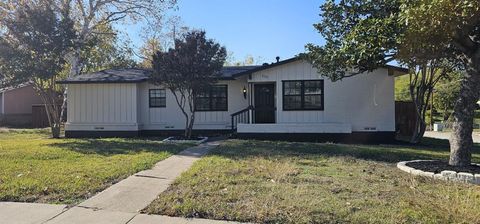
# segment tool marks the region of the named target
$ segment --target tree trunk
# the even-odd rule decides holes
[[[186,125],[184,135],[185,138],[190,139],[191,139],[192,135],[194,122],[195,118],[195,116],[194,112],[190,112],[193,113],[189,116],[185,115],[186,117]]]
[[[453,125],[453,132],[450,138],[450,157],[449,164],[453,166],[463,166],[471,164],[471,152],[473,145],[472,133],[473,131],[473,122],[476,106],[476,102],[478,101],[480,93],[480,75],[479,70],[473,68],[468,70],[462,82],[459,97],[455,104],[453,116],[454,120]]]
[[[80,73],[81,68],[80,49],[76,49],[71,58],[70,61],[71,66],[68,77],[70,78],[73,77],[78,76]],[[63,93],[63,100],[61,108],[60,117],[61,121],[65,121],[65,113],[67,109],[67,103],[68,87],[65,87],[65,89]]]
[[[411,137],[410,142],[415,144],[419,143],[422,139],[426,130],[426,124],[423,119],[419,116],[418,115],[415,124],[415,128]]]
[[[189,139],[192,138],[193,127],[195,118],[195,112],[192,112],[190,119],[190,123],[188,127],[189,133],[188,132],[188,137]]]
[[[189,120],[189,116],[185,113],[184,112],[185,118],[185,124],[184,137],[187,139],[189,139],[189,134],[190,136],[189,129],[190,124]]]
[[[450,114],[448,110],[448,107],[445,107],[443,111],[443,122],[447,122],[450,116]]]
[[[51,130],[53,139],[54,138],[60,138],[60,134],[61,128],[59,123],[51,125]]]
[[[61,118],[60,118],[58,113],[58,109],[56,105],[56,99],[51,90],[47,93],[44,91],[39,91],[38,89],[40,88],[37,88],[37,94],[40,96],[44,105],[48,120],[50,128],[51,128],[51,133],[53,138],[60,138],[61,124]]]

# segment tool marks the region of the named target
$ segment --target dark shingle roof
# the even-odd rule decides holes
[[[62,84],[85,83],[135,83],[140,82],[147,81],[152,71],[151,70],[130,68],[131,69],[109,69],[91,73],[81,75],[63,80],[56,83]],[[243,73],[261,66],[227,66],[222,68],[222,71],[218,74],[219,78],[225,80],[234,79],[236,74]]]
[[[220,78],[223,79],[233,79],[238,76],[236,75],[239,74],[244,73],[255,69],[262,66],[226,66],[222,68],[221,74],[219,74]]]
[[[28,82],[25,83],[19,84],[15,86],[9,86],[4,88],[0,88],[0,93],[1,93],[17,89],[29,86],[32,84]]]
[[[61,81],[56,82],[60,84],[77,83],[135,83],[140,82],[147,81],[152,71],[144,69],[136,69],[133,68],[129,69],[110,69],[78,76]],[[275,63],[262,65],[263,66],[226,66],[222,68],[222,70],[218,75],[219,79],[224,80],[231,80],[241,76],[268,69],[281,65],[297,61],[302,59],[298,57],[292,58]],[[386,68],[392,69],[401,73],[407,73],[408,69],[403,68],[395,66],[387,65]]]
[[[77,83],[131,83],[142,82],[147,80],[151,72],[150,70],[142,69],[128,68],[130,69],[111,69],[103,70],[96,72],[85,74],[70,78],[58,82],[56,82],[60,84]]]

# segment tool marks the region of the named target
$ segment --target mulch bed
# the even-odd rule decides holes
[[[408,162],[406,165],[415,169],[421,170],[427,172],[439,173],[442,171],[449,170],[457,172],[463,172],[476,174],[480,174],[480,166],[476,165],[463,166],[463,167],[450,166],[447,161],[420,161],[418,162]]]

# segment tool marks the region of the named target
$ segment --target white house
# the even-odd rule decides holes
[[[319,74],[311,64],[298,58],[293,58],[268,65],[258,66],[225,67],[219,75],[218,82],[209,89],[198,95],[196,109],[195,131],[201,134],[216,132],[234,132],[240,138],[272,138],[325,141],[387,141],[394,138],[395,124],[394,76],[406,73],[406,69],[390,66],[339,81],[333,82]],[[185,121],[172,93],[163,87],[150,84],[148,78],[150,71],[139,69],[111,69],[75,77],[59,82],[68,86],[68,118],[65,129],[67,137],[165,135],[184,130]]]

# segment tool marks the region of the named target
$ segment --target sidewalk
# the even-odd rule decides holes
[[[168,223],[188,224],[203,223],[233,223],[231,222],[200,219],[192,219],[153,215],[138,214],[140,210],[148,206],[161,192],[165,191],[174,180],[177,177],[183,172],[189,169],[194,162],[207,153],[211,149],[217,146],[219,142],[210,142],[201,145],[189,148],[177,154],[157,163],[152,169],[142,171],[131,176],[110,187],[78,205],[70,208],[65,205],[57,205],[26,203],[0,202],[0,219],[2,223],[35,224],[45,223],[46,224],[61,224],[65,223],[74,224],[89,223],[112,224],[133,224]]]

